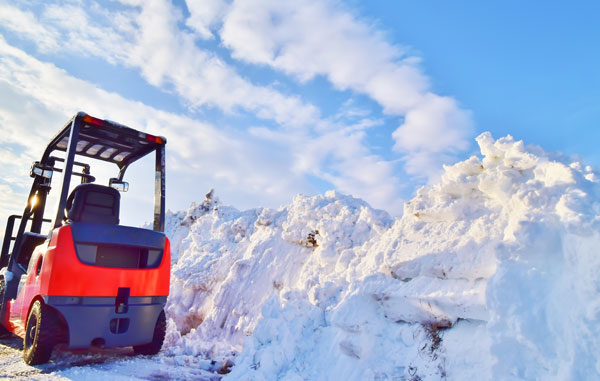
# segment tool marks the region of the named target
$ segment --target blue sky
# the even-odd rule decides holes
[[[447,2],[426,0],[417,2],[403,1],[395,12],[383,12],[389,2],[375,1],[360,9],[371,17],[377,17],[384,27],[395,26],[391,32],[394,39],[413,46],[424,59],[423,69],[434,80],[434,88],[441,93],[450,94],[459,100],[464,107],[473,110],[477,131],[489,130],[497,137],[509,133],[531,144],[538,144],[547,149],[582,155],[597,165],[600,157],[595,145],[589,143],[600,139],[600,71],[600,51],[597,47],[600,30],[596,16],[600,11],[600,3],[591,1],[578,1],[566,3],[561,1],[529,2],[517,1],[487,2],[473,1]]]
[[[487,130],[497,138],[508,134],[546,149],[579,156],[587,164],[600,165],[596,147],[600,137],[600,52],[597,46],[600,28],[595,17],[600,11],[597,1],[541,2],[299,0],[292,2],[273,0],[182,0],[48,1],[0,0],[0,161],[4,172],[0,178],[0,218],[22,210],[31,180],[27,176],[31,162],[38,158],[48,140],[72,114],[80,110],[167,138],[168,169],[167,188],[168,209],[183,210],[213,187],[222,201],[242,209],[259,206],[277,207],[288,202],[298,193],[317,194],[332,188],[364,199],[376,207],[400,216],[403,202],[411,198],[418,186],[435,181],[443,166],[477,153],[474,137]],[[146,161],[128,172],[131,191],[124,197],[122,221],[133,226],[151,219],[152,181],[151,162]],[[95,174],[109,176],[111,169],[101,165]]]

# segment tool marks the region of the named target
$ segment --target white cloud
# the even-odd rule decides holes
[[[269,65],[306,81],[317,75],[324,75],[339,89],[352,89],[368,94],[391,113],[404,112],[418,102],[421,96],[429,86],[427,78],[418,67],[418,58],[407,55],[403,48],[389,44],[382,33],[355,18],[351,13],[333,5],[331,1],[302,0],[295,2],[284,2],[273,0],[246,1],[240,0],[234,2],[225,18],[221,34],[224,44],[232,49],[234,57],[250,62]]]
[[[129,58],[129,53],[134,47],[128,37],[133,30],[133,25],[127,12],[109,12],[101,8],[94,7],[94,23],[89,17],[87,12],[78,5],[55,5],[51,4],[45,8],[41,17],[42,22],[60,33],[56,39],[56,44],[60,44],[62,49],[68,49],[84,56],[93,56],[100,57],[112,64],[127,62]],[[105,28],[100,22],[112,24],[112,28]]]
[[[191,15],[186,21],[186,25],[195,30],[200,37],[204,39],[214,39],[215,36],[211,30],[213,28],[221,22],[227,9],[228,5],[224,0],[207,0],[197,1],[194,0],[190,1],[185,1]]]
[[[408,173],[434,175],[441,167],[440,157],[447,158],[457,151],[466,148],[473,130],[470,113],[460,108],[455,100],[431,93],[429,80],[421,70],[418,58],[409,54],[406,49],[388,42],[384,34],[356,17],[337,2],[329,1],[299,0],[291,3],[275,0],[235,0],[224,18],[221,34],[224,44],[231,49],[234,57],[248,62],[267,65],[288,74],[296,76],[300,81],[306,81],[318,75],[324,75],[338,89],[351,89],[369,96],[380,104],[386,113],[405,117],[405,121],[393,135],[396,149],[406,154]]]
[[[27,198],[28,193],[20,192],[9,185],[0,183],[0,193],[3,195],[0,198],[0,218],[2,229],[0,232],[0,238],[1,240],[4,236],[5,223],[9,216],[14,214],[21,215],[25,206],[25,201]]]
[[[290,157],[283,149],[281,154],[266,150],[262,141],[246,141],[243,134],[232,134],[207,124],[150,107],[103,90],[89,83],[73,77],[51,64],[42,62],[20,50],[9,45],[0,36],[0,85],[3,90],[0,100],[4,101],[4,96],[10,97],[17,103],[27,104],[27,114],[10,102],[0,102],[0,113],[2,133],[9,137],[3,144],[12,143],[26,147],[24,153],[15,155],[17,161],[4,164],[3,181],[10,180],[8,174],[24,181],[23,185],[28,186],[27,170],[32,160],[40,157],[46,143],[67,119],[80,109],[98,117],[114,120],[127,125],[167,137],[168,178],[167,187],[169,207],[177,209],[186,208],[189,202],[202,198],[204,193],[211,187],[216,187],[222,198],[242,207],[254,206],[262,203],[275,207],[286,201],[299,191],[309,190],[301,174],[290,174],[288,170]],[[153,190],[152,177],[146,186]]]
[[[236,70],[210,51],[198,48],[195,44],[196,35],[179,29],[178,24],[183,20],[180,10],[165,0],[135,1],[125,0],[120,2],[131,7],[110,12],[93,2],[81,2],[64,5],[50,4],[45,6],[41,15],[37,17],[31,12],[23,11],[12,6],[0,6],[0,20],[7,22],[2,26],[37,44],[43,51],[60,50],[83,56],[91,56],[128,67],[138,68],[150,84],[167,90],[172,89],[192,107],[210,106],[219,108],[227,112],[233,112],[239,109],[253,113],[261,118],[273,120],[282,125],[297,126],[315,123],[319,117],[319,111],[315,106],[304,103],[299,97],[285,95],[269,87],[257,86],[238,74]],[[218,2],[214,2],[213,10],[192,4],[193,16],[187,20],[194,25],[217,18],[222,12]],[[11,21],[14,16],[19,22]]]
[[[407,155],[405,156],[407,173],[430,178],[436,177],[441,171],[439,163],[447,163],[450,159],[450,154],[467,149],[470,135],[473,130],[472,120],[469,112],[459,109],[454,99],[449,97],[441,97],[430,93],[426,95],[418,105],[406,113],[404,122],[392,135],[396,142],[394,149]]]
[[[176,92],[193,106],[209,105],[218,107],[229,112],[234,111],[238,108],[251,112],[261,118],[273,120],[282,125],[298,127],[317,122],[320,112],[312,105],[304,103],[299,97],[284,95],[272,88],[254,85],[238,74],[236,70],[213,53],[198,48],[195,44],[193,35],[178,29],[177,22],[181,20],[179,11],[166,1],[145,1],[140,12],[136,17],[136,22],[139,28],[136,38],[136,46],[131,55],[130,61],[138,66],[151,83],[158,85],[165,79],[174,86]]]
[[[67,119],[52,112],[4,81],[3,70],[0,70],[0,135],[2,139],[0,146],[0,167],[2,171],[0,178],[0,229],[4,229],[4,225],[8,216],[14,214],[20,215],[23,211],[31,183],[31,179],[28,175],[32,162],[40,158],[47,142],[48,135],[47,128],[48,124],[54,124],[57,130]],[[6,62],[5,58],[0,53],[0,62]],[[4,235],[4,230],[0,230],[0,236]],[[4,68],[1,63],[0,68]]]
[[[344,131],[334,131],[319,138],[329,150],[328,154],[334,158],[333,163],[327,168],[320,170],[321,176],[329,181],[342,191],[370,201],[374,207],[384,209],[398,215],[402,212],[404,200],[399,197],[401,187],[398,176],[394,172],[394,167],[393,163],[383,160],[376,155],[370,154],[363,142],[365,136],[363,132],[344,133]]]
[[[247,131],[221,131],[209,125],[163,112],[103,91],[17,50],[0,58],[0,73],[10,85],[61,115],[72,114],[74,107],[103,112],[112,119],[164,132],[177,149],[172,165],[176,169],[193,168],[196,174],[217,182],[234,194],[237,188],[257,202],[261,191],[283,200],[293,191],[307,191],[305,175],[310,174],[329,181],[341,190],[365,198],[376,206],[399,212],[401,186],[397,175],[397,161],[385,161],[367,147],[364,129],[380,123],[363,109],[344,110],[345,115],[360,120],[323,119],[318,108],[295,95],[284,94],[273,87],[256,85],[215,53],[196,44],[198,39],[213,39],[217,34],[236,59],[273,68],[304,82],[321,75],[327,78],[335,88],[365,94],[379,103],[387,114],[397,116],[399,126],[392,136],[396,152],[403,154],[406,173],[432,177],[441,169],[440,161],[467,147],[472,125],[469,113],[461,109],[453,98],[432,94],[428,78],[419,67],[419,59],[409,54],[406,48],[390,43],[385,34],[357,17],[337,2],[305,0],[286,2],[271,0],[186,2],[191,16],[185,20],[180,9],[165,0],[121,0],[118,11],[110,11],[91,1],[78,1],[63,5],[44,5],[38,16],[6,5],[0,6],[0,20],[8,20],[10,14],[17,14],[19,23],[7,22],[1,26],[37,43],[40,50],[81,54],[102,59],[113,64],[137,69],[150,84],[177,95],[192,108],[217,107],[233,117],[240,111],[277,123],[274,129],[257,128]],[[148,112],[151,117],[139,118],[137,112]],[[211,170],[199,163],[213,163]],[[13,48],[4,43],[6,52]]]
[[[242,110],[250,112],[264,119],[273,120],[282,125],[297,126],[315,122],[320,117],[317,108],[304,102],[298,97],[285,95],[269,87],[257,86],[241,76],[236,70],[210,51],[198,48],[195,43],[196,35],[179,28],[179,23],[183,21],[181,11],[169,2],[162,0],[122,1],[129,8],[112,12],[92,4],[85,8],[81,5],[47,5],[38,20],[29,13],[26,25],[44,25],[47,29],[56,30],[54,44],[62,50],[75,54],[100,58],[112,63],[139,69],[150,84],[171,91],[175,91],[192,108],[204,106],[216,107],[228,112]],[[197,23],[199,19],[208,20],[206,14],[197,15],[198,7],[193,5],[194,16],[187,21]],[[38,44],[36,34],[23,35]],[[219,14],[217,5],[215,16]]]
[[[395,173],[395,165],[370,152],[364,141],[366,137],[365,130],[378,123],[375,121],[361,119],[354,125],[345,126],[331,122],[323,124],[321,133],[317,135],[280,132],[259,128],[254,128],[249,131],[254,135],[287,147],[294,156],[292,169],[292,173],[307,173],[330,182],[337,189],[369,201],[374,207],[384,209],[394,214],[398,215],[402,213],[404,201],[401,196],[401,186],[399,178]]]
[[[454,99],[447,97],[442,97],[432,94],[428,94],[417,106],[406,113],[405,120],[403,124],[392,134],[396,141],[396,149],[410,151],[419,150],[429,150],[437,152],[443,151],[446,147],[452,147],[458,149],[466,149],[466,137],[460,133],[463,131],[456,131],[452,127],[456,125],[468,125],[470,121],[469,115],[463,111],[459,110]],[[440,140],[439,132],[444,132]]]
[[[33,13],[25,11],[4,2],[0,2],[0,25],[5,28],[14,32],[18,32],[21,37],[32,40],[35,40],[41,50],[46,51],[50,51],[58,47],[58,39],[59,35],[57,31],[40,24],[36,19]]]
[[[286,138],[272,141],[273,146],[265,150],[265,140],[245,141],[245,133],[215,134],[215,147],[230,146],[228,154],[219,154],[227,151],[213,148],[212,144],[197,143],[212,141],[199,135],[194,139],[189,138],[189,134],[182,134],[180,141],[176,142],[182,166],[197,167],[188,160],[199,156],[193,150],[205,152],[205,160],[222,163],[210,174],[200,167],[198,174],[217,179],[234,193],[236,186],[248,192],[255,192],[251,198],[259,202],[259,193],[268,192],[275,199],[284,201],[290,194],[290,189],[295,189],[294,193],[311,190],[301,178],[309,173],[330,181],[341,190],[364,197],[380,208],[399,200],[400,191],[396,181],[389,181],[390,171],[377,181],[356,174],[353,168],[390,167],[394,165],[372,154],[363,146],[362,137],[357,140],[348,129],[339,132],[333,140],[325,133],[339,126],[321,119],[317,108],[295,96],[285,95],[269,87],[257,86],[248,81],[212,52],[198,48],[195,44],[195,35],[179,28],[182,19],[181,12],[167,1],[147,1],[123,1],[129,8],[112,13],[92,6],[84,12],[80,7],[51,5],[46,8],[38,22],[59,30],[64,39],[61,49],[70,53],[85,54],[139,69],[151,84],[174,91],[192,107],[215,106],[227,111],[245,110],[261,118],[274,120],[285,132]],[[301,148],[306,141],[322,140],[323,151],[329,153],[316,155],[322,160],[307,159]],[[45,103],[61,108],[53,99],[64,99],[58,93],[65,88],[57,83],[45,93],[38,91],[35,95]],[[351,155],[329,155],[337,149],[344,138],[361,147]],[[213,16],[202,16],[207,25],[215,25],[226,6],[217,3]],[[101,94],[95,89],[95,98],[91,105],[99,101],[105,102],[106,94]],[[114,120],[126,121],[131,112],[124,112]],[[360,129],[375,122],[364,118]],[[27,88],[36,84],[28,81],[17,85]],[[393,189],[385,193],[374,190],[379,187]],[[198,7],[190,6],[192,21]],[[81,108],[89,97],[78,100]],[[73,24],[68,23],[69,18],[77,18],[78,22]],[[271,151],[278,151],[278,159],[273,158]],[[255,169],[248,167],[253,163],[259,164]],[[310,167],[302,163],[307,160],[311,162]],[[343,181],[343,176],[350,176],[348,181]],[[261,168],[260,175],[256,168]]]

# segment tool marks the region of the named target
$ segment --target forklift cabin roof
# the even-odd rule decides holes
[[[43,155],[40,164],[45,168],[54,169],[54,162],[58,159],[50,155],[56,150],[66,152],[63,181],[59,201],[59,206],[53,227],[58,227],[62,223],[71,177],[75,154],[104,161],[115,163],[120,168],[118,180],[122,180],[125,172],[130,164],[152,152],[156,152],[156,170],[154,220],[154,230],[164,231],[165,188],[164,183],[165,172],[164,151],[166,138],[148,134],[111,121],[95,118],[83,112],[79,112],[66,123],[56,135],[52,138]],[[30,200],[42,184],[39,176],[35,181],[30,196]],[[29,217],[27,210],[23,215]]]
[[[78,113],[64,125],[51,141],[47,147],[45,156],[49,157],[50,153],[55,150],[64,151],[68,150],[69,137],[71,133],[74,119],[78,117],[81,122],[76,148],[76,154],[117,164],[120,169],[126,168],[130,164],[156,149],[158,145],[166,144],[165,138],[144,133],[111,121],[98,119],[84,113]]]

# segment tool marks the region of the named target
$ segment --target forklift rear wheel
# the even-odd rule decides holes
[[[57,341],[57,337],[58,319],[51,309],[38,300],[34,303],[28,316],[25,335],[23,356],[26,363],[30,365],[42,364],[48,362],[51,356],[52,351]]]
[[[147,344],[141,345],[137,345],[133,346],[134,351],[136,354],[149,355],[153,355],[157,354],[160,350],[164,341],[165,336],[166,332],[166,317],[163,309],[159,315],[154,331],[153,338],[152,342]]]

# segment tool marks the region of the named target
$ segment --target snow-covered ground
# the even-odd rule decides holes
[[[13,336],[0,339],[0,380],[87,380],[91,381],[100,380],[122,381],[129,380],[149,380],[153,381],[174,380],[197,380],[216,381],[221,379],[217,363],[206,362],[193,366],[186,366],[184,359],[173,360],[161,355],[153,357],[135,356],[131,348],[110,349],[70,350],[61,347],[55,348],[50,363],[34,366],[28,366],[23,361],[21,349],[23,341]]]
[[[117,357],[113,352],[80,354],[63,351],[52,357],[60,369],[44,373],[44,367],[38,377],[95,378],[108,372],[117,376],[156,379],[217,379],[231,368],[223,380],[513,380],[600,380],[600,297],[600,218],[600,187],[597,173],[579,162],[513,141],[511,137],[495,140],[487,133],[478,137],[481,155],[445,168],[440,184],[420,189],[414,199],[406,203],[403,217],[395,219],[358,199],[331,191],[315,197],[297,196],[292,203],[277,210],[260,208],[241,212],[220,202],[214,194],[185,211],[168,215],[167,233],[171,239],[173,263],[171,293],[167,306],[168,332],[162,354],[154,358]],[[101,359],[99,364],[60,368],[64,364],[80,361],[80,356]],[[0,362],[2,369],[26,369],[25,365]]]

